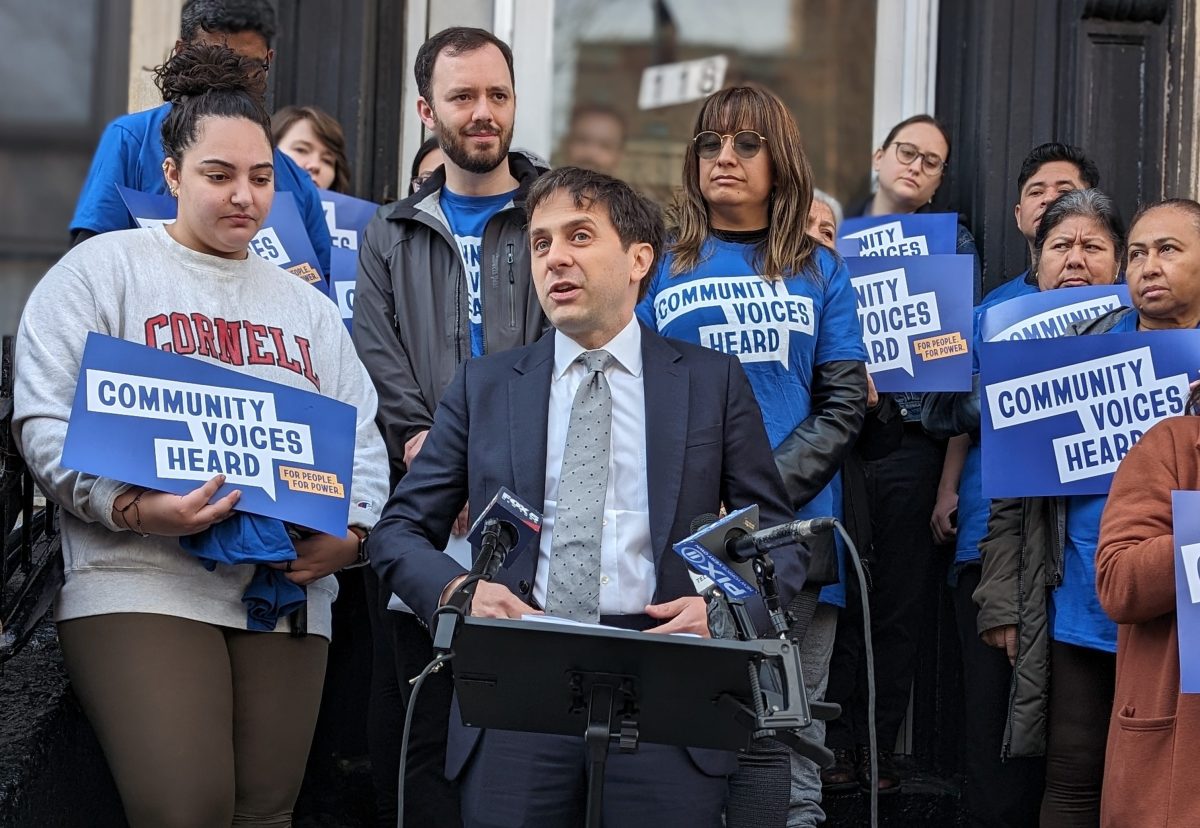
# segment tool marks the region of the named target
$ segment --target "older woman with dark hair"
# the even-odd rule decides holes
[[[1172,504],[1172,491],[1200,489],[1200,394],[1196,387],[1188,404],[1192,416],[1171,418],[1151,428],[1119,465],[1100,527],[1096,584],[1101,606],[1118,625],[1116,684],[1101,805],[1101,825],[1115,827],[1133,825],[1180,826],[1200,825],[1200,791],[1195,782],[1200,771],[1195,745],[1200,734],[1200,696],[1181,693]],[[1140,329],[1194,328],[1200,325],[1200,204],[1190,200],[1169,200],[1141,209],[1133,222],[1129,237],[1128,277]]]
[[[1004,651],[1014,666],[1001,751],[1003,758],[1046,755],[1046,780],[1040,819],[1044,826],[1095,826],[1099,818],[1101,784],[1105,760],[1104,737],[1112,705],[1117,629],[1102,609],[1095,588],[1095,562],[1100,520],[1107,495],[992,500],[986,536],[981,540],[982,573],[974,598],[979,608],[977,627],[985,642]],[[1034,240],[1039,289],[1110,282],[1117,276],[1125,252],[1120,221],[1109,197],[1093,189],[1072,191],[1060,197],[1046,211]],[[1123,308],[1075,327],[1074,333],[1132,332],[1139,328],[1140,311]]]

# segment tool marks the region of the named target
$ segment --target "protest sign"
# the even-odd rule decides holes
[[[331,236],[333,249],[342,248],[358,251],[362,232],[380,207],[377,203],[330,191],[321,189],[319,193],[326,220]]]
[[[1087,286],[1042,291],[1018,297],[984,308],[980,322],[980,337],[986,342],[1054,338],[1068,334],[1072,326],[1101,316],[1121,306],[1131,306],[1128,287],[1123,285]]]
[[[334,246],[331,251],[331,296],[337,304],[342,318],[348,330],[352,328],[355,289],[357,274],[358,255],[355,250]]]
[[[1167,417],[1183,413],[1190,386],[1200,364],[1200,333],[1193,329],[1063,337],[1052,342],[1040,340],[983,343],[980,347],[983,477],[983,493],[988,498],[1106,494],[1119,461],[1151,426]]]
[[[1200,491],[1173,491],[1172,498],[1178,643],[1180,665],[1181,693],[1200,693]]]
[[[868,356],[867,367],[879,391],[959,391],[971,389],[972,363],[970,349],[973,322],[972,299],[973,264],[971,255],[935,255],[923,257],[858,257],[845,259],[857,301],[857,311]]]
[[[921,256],[957,253],[957,213],[918,213],[900,215],[866,216],[846,219],[841,226],[837,243],[838,252],[844,257],[899,256]]]
[[[221,497],[236,488],[243,492],[236,509],[277,518],[342,537],[346,531],[355,445],[356,413],[354,407],[322,395],[249,376],[205,361],[174,354],[93,332],[88,334],[63,452],[63,465],[79,471],[183,495],[219,473],[228,478],[216,497]]]
[[[265,260],[298,276],[325,293],[326,285],[293,194],[285,191],[276,191],[271,209],[258,232],[250,242],[250,250]],[[130,213],[140,227],[154,227],[174,222],[177,214],[177,203],[171,196],[136,191],[117,185],[118,190]]]

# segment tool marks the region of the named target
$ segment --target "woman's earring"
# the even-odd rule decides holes
[[[170,195],[174,198],[178,198],[178,187],[170,187],[169,190]]]

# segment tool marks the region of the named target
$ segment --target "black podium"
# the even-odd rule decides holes
[[[734,750],[748,746],[754,726],[754,685],[759,659],[779,646],[779,641],[727,641],[536,621],[466,618],[454,641],[454,680],[463,722],[469,726],[551,734],[584,736],[587,745],[588,777],[587,825],[599,827],[605,762],[611,741],[616,741],[620,750],[633,752],[641,741],[690,747]]]

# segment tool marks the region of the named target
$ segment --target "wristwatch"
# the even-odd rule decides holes
[[[354,562],[342,568],[351,569],[362,567],[370,563],[369,554],[367,548],[367,541],[370,534],[368,530],[358,526],[348,527],[349,531],[358,536],[359,540],[357,550],[357,556]]]

